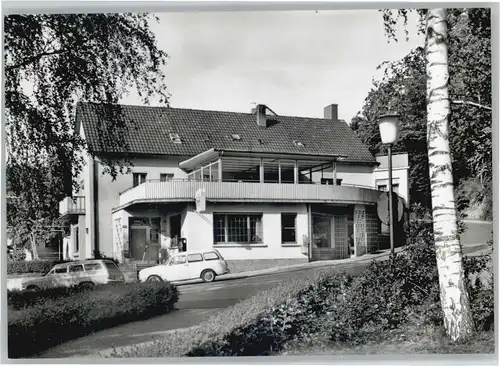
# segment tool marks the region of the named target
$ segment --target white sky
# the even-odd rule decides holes
[[[396,60],[404,57],[411,49],[424,44],[423,35],[416,35],[416,17],[409,21],[410,40],[406,42],[403,32],[400,33],[400,41],[388,43],[383,28],[382,14],[375,10],[336,10],[328,11],[222,12],[188,13],[159,13],[160,23],[151,24],[161,48],[169,54],[170,58],[165,69],[172,107],[247,112],[251,110],[253,102],[267,105],[278,114],[308,117],[323,117],[323,107],[333,103],[339,104],[339,117],[349,122],[361,108],[372,83],[372,78],[378,77],[377,65],[386,60]],[[128,104],[142,104],[133,93],[121,101]]]

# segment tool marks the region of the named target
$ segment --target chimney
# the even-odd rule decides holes
[[[267,127],[266,112],[266,106],[261,104],[258,104],[256,107],[256,121],[258,126],[262,128],[266,128]]]
[[[338,105],[336,104],[332,104],[324,108],[324,119],[337,120],[338,120]]]

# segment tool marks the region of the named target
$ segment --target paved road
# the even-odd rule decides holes
[[[226,281],[219,281],[209,284],[195,284],[180,286],[180,299],[176,306],[178,310],[168,314],[144,321],[131,323],[105,330],[96,333],[58,346],[46,352],[42,357],[56,358],[67,357],[89,357],[114,346],[118,347],[131,345],[149,341],[173,329],[185,328],[198,324],[211,316],[243,299],[251,296],[264,289],[269,288],[293,276],[301,275],[316,278],[321,268],[303,268],[292,272],[277,273]],[[467,232],[462,235],[462,242],[464,246],[464,254],[478,253],[486,248],[485,242],[491,237],[491,230],[492,224],[474,223],[469,223]],[[366,266],[369,260],[353,263],[331,264],[337,268],[341,268],[353,275],[359,274]],[[477,242],[478,238],[484,242]]]

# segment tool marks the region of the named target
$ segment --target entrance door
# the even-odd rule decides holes
[[[332,223],[332,216],[324,214],[312,214],[312,260],[328,260],[335,259],[333,246]]]
[[[130,251],[131,257],[135,260],[140,260],[142,261],[147,243],[147,239],[148,229],[147,227],[134,227],[130,229]]]
[[[180,245],[181,231],[181,216],[179,213],[178,215],[170,216],[170,237],[174,246],[179,245]]]

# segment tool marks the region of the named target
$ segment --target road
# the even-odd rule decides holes
[[[194,326],[241,300],[252,296],[260,291],[271,287],[294,276],[301,275],[316,278],[321,268],[303,268],[298,270],[225,281],[219,281],[208,284],[194,284],[179,286],[180,296],[179,302],[176,304],[177,310],[168,314],[143,321],[130,323],[95,333],[63,344],[45,352],[41,357],[48,358],[81,357],[89,357],[112,347],[121,347],[151,341],[156,337],[166,333],[170,330]],[[485,242],[491,237],[491,230],[492,224],[476,223],[469,223],[467,231],[461,236],[465,254],[475,254],[486,248]],[[363,260],[359,262],[338,264],[333,261],[331,266],[345,270],[352,275],[357,275],[365,268],[370,260]]]

